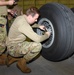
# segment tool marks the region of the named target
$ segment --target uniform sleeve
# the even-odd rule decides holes
[[[39,28],[40,25],[35,23],[35,24],[32,25],[32,28]]]
[[[47,39],[48,37],[48,35],[47,34],[43,35],[41,35],[41,36],[34,32],[30,25],[26,22],[22,22],[20,27],[18,29],[21,33],[25,35],[32,40],[36,42],[41,42]]]

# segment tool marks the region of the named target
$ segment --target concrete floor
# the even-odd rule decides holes
[[[32,72],[30,74],[26,74],[25,72],[25,74],[20,71],[16,66],[16,63],[13,64],[9,67],[4,66],[0,66],[0,75],[74,75],[74,56],[73,56],[68,59],[61,62],[52,62],[45,59],[41,56],[39,58],[32,62],[28,64],[27,65],[31,68]]]

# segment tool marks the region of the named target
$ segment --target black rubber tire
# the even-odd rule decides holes
[[[74,7],[70,9],[72,10],[73,14],[74,12]]]
[[[41,53],[44,58],[51,61],[55,61],[55,62],[64,60],[68,58],[73,55],[74,51],[74,15],[72,11],[67,7],[64,5],[56,3],[48,3],[44,5],[39,9],[40,11],[41,17],[39,19],[38,23],[40,20],[40,19],[45,18],[49,19],[52,23],[54,28],[55,34],[54,42],[53,43],[49,48],[44,48],[44,46]],[[49,40],[50,39],[46,40],[49,41]]]

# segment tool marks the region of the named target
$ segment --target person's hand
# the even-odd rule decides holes
[[[45,30],[45,26],[42,25],[38,27],[42,30]]]
[[[8,13],[14,18],[18,17],[17,16],[17,11],[15,10],[8,9]]]
[[[45,31],[45,34],[47,34],[49,38],[49,36],[50,36],[52,31],[51,30],[51,29],[46,30],[48,29],[44,26],[42,25],[38,27],[40,28],[40,29]]]
[[[51,33],[52,32],[46,32],[44,33],[48,35],[48,37],[50,37]]]
[[[15,0],[9,0],[8,3],[8,5],[13,5],[15,2]]]

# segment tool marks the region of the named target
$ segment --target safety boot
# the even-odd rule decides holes
[[[31,71],[31,69],[27,67],[26,60],[23,58],[21,58],[17,63],[17,67],[24,73],[30,73]]]
[[[0,66],[6,65],[6,62],[5,64],[7,56],[6,54],[2,54],[1,56],[0,54]]]
[[[12,63],[17,62],[20,58],[13,57],[9,55],[8,55],[6,60],[6,64],[8,68]]]

